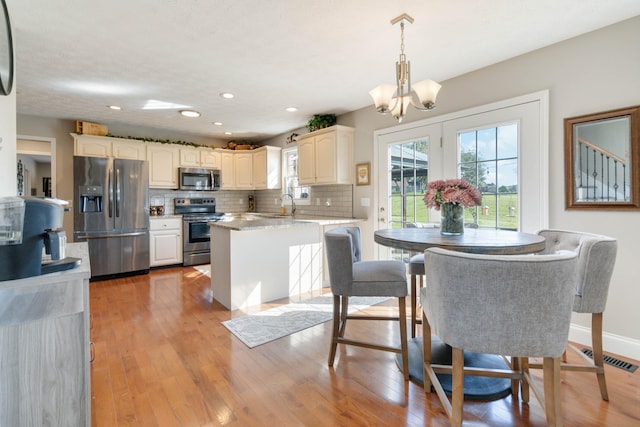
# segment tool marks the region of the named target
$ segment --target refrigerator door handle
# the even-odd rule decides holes
[[[120,200],[121,196],[120,181],[120,168],[116,169],[116,180],[115,184],[116,188],[116,217],[120,217]]]
[[[103,233],[77,233],[79,232],[74,233],[74,237],[76,240],[95,239],[117,237],[133,237],[146,235],[147,231],[138,231],[118,233],[111,232]]]
[[[109,217],[110,219],[113,215],[113,205],[114,201],[113,196],[113,189],[112,180],[113,170],[109,168],[108,177],[108,211]]]

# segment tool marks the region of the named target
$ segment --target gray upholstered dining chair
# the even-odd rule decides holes
[[[545,410],[548,426],[562,426],[560,403],[560,361],[567,342],[572,308],[577,260],[576,253],[570,252],[539,256],[525,255],[484,255],[463,253],[437,248],[425,250],[425,265],[427,285],[421,292],[423,299],[423,337],[430,337],[432,332],[452,348],[452,366],[431,364],[431,339],[424,339],[424,392],[429,392],[432,384],[452,423],[458,427],[463,422],[464,375],[504,377],[523,382],[522,400],[528,401],[529,385]],[[517,361],[514,369],[488,370],[464,368],[464,350],[508,356]],[[533,383],[526,367],[526,357],[542,357],[544,367],[544,398]],[[452,374],[452,399],[450,403],[436,373]]]
[[[411,313],[411,337],[414,338],[417,330],[417,325],[421,324],[421,317],[419,317],[419,310],[420,302],[418,297],[420,290],[424,285],[425,268],[424,265],[424,253],[413,253],[409,259],[408,266],[408,272],[410,277]],[[404,228],[437,228],[438,225],[432,223],[426,226],[415,223],[406,223]],[[474,223],[465,223],[464,228],[478,228],[478,224]]]
[[[331,289],[333,294],[333,323],[332,338],[328,365],[333,366],[338,344],[345,344],[393,352],[401,354],[404,378],[409,380],[406,320],[406,297],[408,292],[405,265],[400,261],[387,260],[361,261],[361,244],[360,229],[356,227],[343,227],[328,231],[324,234]],[[352,319],[369,320],[389,320],[398,321],[400,326],[400,347],[394,347],[344,337],[347,321]],[[399,316],[386,316],[352,315],[348,313],[349,297],[354,296],[398,297]]]
[[[546,238],[546,246],[544,254],[554,253],[558,251],[572,251],[578,254],[578,268],[575,283],[575,297],[573,305],[573,311],[579,313],[592,313],[591,330],[593,361],[572,345],[567,346],[580,356],[586,364],[566,363],[566,356],[561,366],[561,370],[588,372],[596,372],[602,399],[609,401],[605,378],[602,333],[603,315],[606,305],[609,287],[617,252],[617,239],[601,235],[567,230],[545,229],[537,232]],[[539,364],[531,363],[529,367],[540,368]]]

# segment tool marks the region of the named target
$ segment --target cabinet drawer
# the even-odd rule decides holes
[[[182,226],[182,222],[181,218],[150,218],[150,231],[157,230],[167,230],[172,229],[179,230]]]

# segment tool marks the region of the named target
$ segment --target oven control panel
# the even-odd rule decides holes
[[[216,202],[215,198],[177,198],[173,200],[175,206],[211,206],[211,205],[215,206]]]

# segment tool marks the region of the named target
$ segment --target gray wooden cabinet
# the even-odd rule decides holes
[[[89,284],[90,270],[86,243],[68,244],[67,255],[81,258],[84,262],[74,270],[18,280],[0,282],[0,426],[91,426],[89,306]]]

